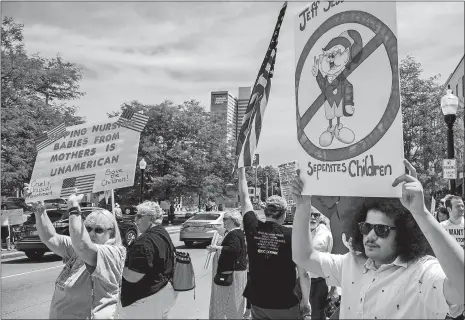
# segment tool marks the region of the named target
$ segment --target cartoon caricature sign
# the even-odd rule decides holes
[[[403,161],[402,122],[401,116],[396,28],[396,4],[392,2],[355,2],[333,1],[325,2],[315,1],[296,15],[295,24],[296,61],[295,80],[297,133],[301,149],[297,152],[302,176],[305,182],[304,193],[325,196],[399,197],[401,193],[401,187],[392,188],[391,184],[396,177],[404,172]]]

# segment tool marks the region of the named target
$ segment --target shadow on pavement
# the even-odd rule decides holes
[[[7,261],[3,261],[0,263],[5,264],[38,264],[52,262],[59,261],[63,259],[59,256],[54,254],[46,254],[38,261],[36,260],[32,260],[26,257]]]

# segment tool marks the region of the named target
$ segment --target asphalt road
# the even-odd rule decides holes
[[[40,262],[34,262],[26,258],[17,258],[2,260],[1,269],[1,319],[48,319],[49,308],[54,288],[54,284],[63,266],[61,258],[48,252]],[[170,314],[170,318],[179,319],[207,319],[210,297],[211,277],[211,263],[208,269],[203,269],[207,253],[205,245],[199,244],[192,248],[186,248],[183,243],[179,241],[179,233],[174,233],[170,235],[176,247],[180,250],[190,252],[196,276],[196,288],[194,301],[194,291],[180,292],[177,301]]]

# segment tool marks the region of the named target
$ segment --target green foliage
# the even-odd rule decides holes
[[[227,195],[227,184],[234,180],[232,172],[234,158],[231,152],[233,146],[225,141],[225,130],[221,124],[195,100],[189,100],[179,106],[168,100],[156,105],[144,105],[136,101],[122,105],[121,110],[130,107],[151,117],[141,135],[139,150],[139,159],[144,158],[147,162],[147,167],[145,171],[144,199],[171,200],[180,196],[186,197],[197,195],[204,199]],[[131,187],[118,190],[117,195],[137,199],[134,195],[139,193],[139,189]],[[135,184],[140,184],[140,173],[137,169]],[[121,113],[119,111],[108,114],[109,118],[117,116]]]
[[[1,161],[2,169],[1,173],[2,195],[14,194],[14,190],[22,187],[24,182],[28,182],[32,172],[36,154],[34,139],[44,131],[48,130],[63,122],[68,126],[85,122],[81,117],[76,116],[76,108],[65,104],[60,101],[78,98],[84,94],[78,91],[81,72],[74,64],[64,61],[59,57],[52,59],[46,59],[37,55],[29,56],[24,48],[23,37],[23,25],[15,23],[11,17],[4,17],[1,29],[1,124],[1,142],[2,146]]]
[[[447,126],[444,121],[440,106],[441,97],[445,94],[445,88],[438,84],[438,76],[425,79],[421,78],[422,69],[420,64],[413,57],[409,56],[400,62],[400,76],[404,139],[404,157],[412,163],[418,172],[418,176],[424,187],[427,200],[431,199],[432,193],[439,197],[447,193],[448,186],[447,181],[442,178],[442,162],[447,156]],[[459,108],[457,119],[454,129],[455,154],[459,168],[463,163],[463,149],[464,143],[463,120],[463,108]]]

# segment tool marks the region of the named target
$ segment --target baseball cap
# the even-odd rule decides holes
[[[266,200],[266,207],[271,206],[275,207],[276,209],[285,210],[286,210],[287,206],[287,201],[282,197],[275,195],[271,196]]]

